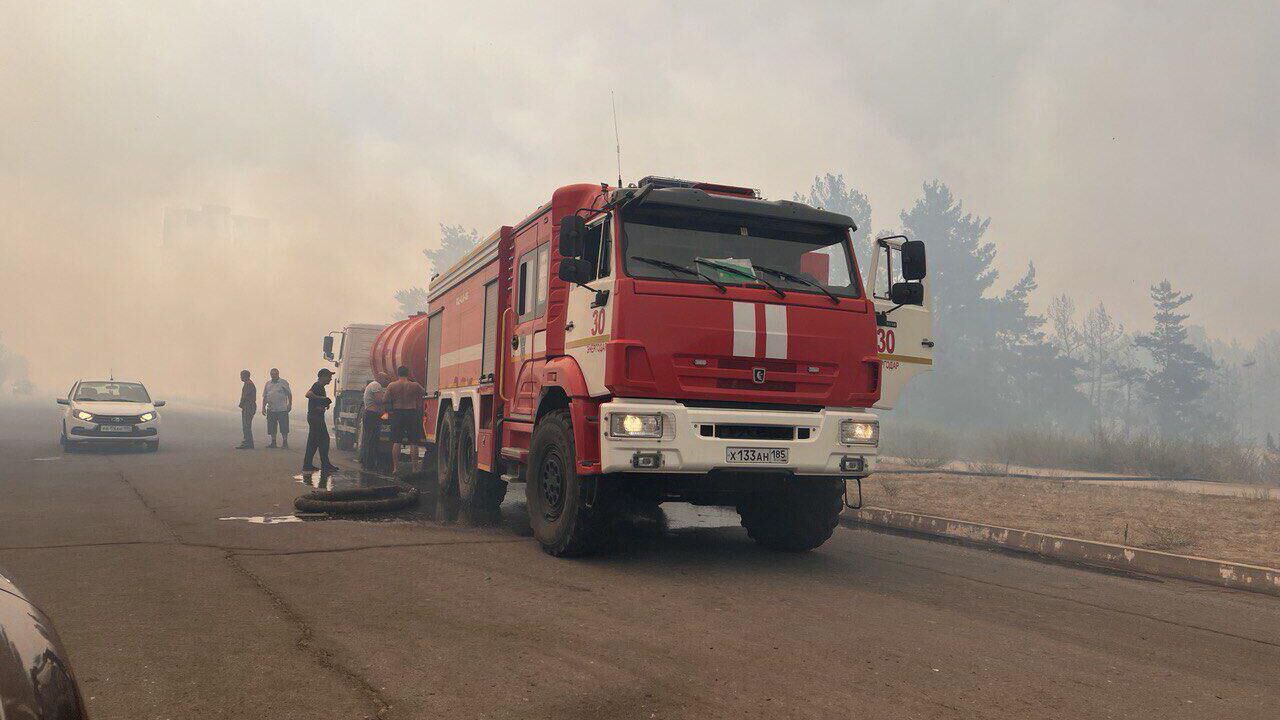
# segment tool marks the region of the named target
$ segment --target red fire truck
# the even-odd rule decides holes
[[[909,376],[930,368],[932,358],[923,243],[900,237],[877,239],[866,285],[860,279],[850,239],[851,218],[790,201],[765,201],[751,188],[647,177],[631,188],[579,183],[556,189],[548,202],[518,224],[498,229],[450,269],[432,279],[427,313],[424,430],[435,451],[441,493],[472,513],[493,513],[511,482],[524,482],[532,531],[549,554],[568,556],[589,553],[607,539],[612,519],[630,503],[655,504],[670,500],[736,507],[750,536],[767,547],[796,551],[813,549],[830,538],[848,496],[845,482],[869,475],[877,458],[879,427],[872,407],[889,407]]]

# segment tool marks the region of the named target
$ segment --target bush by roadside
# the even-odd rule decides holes
[[[960,441],[962,430],[952,431],[931,427],[889,425],[882,434],[884,454],[903,457],[909,466],[924,468],[938,468],[952,460],[967,459],[970,469],[993,475],[1006,474],[1009,465],[1069,470],[1209,479],[1229,482],[1280,485],[1280,456],[1273,452],[1225,440],[1201,441],[1112,433],[1096,427],[1086,434],[1070,434],[1059,431],[1024,429],[985,433]]]

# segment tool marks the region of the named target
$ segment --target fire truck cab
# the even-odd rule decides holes
[[[627,189],[584,183],[558,188],[548,203],[517,225],[501,228],[431,284],[427,325],[425,433],[435,443],[440,492],[471,513],[495,513],[509,482],[525,482],[531,526],[545,550],[557,556],[587,554],[607,540],[612,521],[626,506],[675,500],[736,507],[750,536],[767,547],[796,551],[813,549],[830,538],[844,504],[845,482],[871,473],[878,453],[879,423],[871,408],[890,406],[907,378],[932,364],[923,243],[899,237],[877,240],[868,282],[863,286],[852,250],[852,219],[795,202],[764,200],[752,189],[650,177]]]

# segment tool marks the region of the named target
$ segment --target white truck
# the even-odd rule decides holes
[[[333,425],[337,448],[346,450],[354,447],[358,432],[358,422],[362,407],[363,390],[373,378],[370,360],[370,352],[375,339],[388,326],[381,324],[348,324],[342,330],[329,332],[323,340],[323,357],[335,366],[334,386],[331,392],[333,400]]]

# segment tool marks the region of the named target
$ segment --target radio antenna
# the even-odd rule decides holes
[[[615,135],[618,181],[618,187],[621,188],[623,184],[622,178],[621,165],[620,137],[618,129],[618,124],[615,93],[611,89],[611,102],[613,114],[613,120]]]

